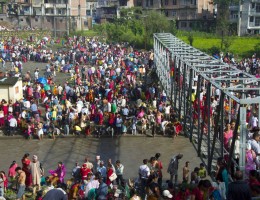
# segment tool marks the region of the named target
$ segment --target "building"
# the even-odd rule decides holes
[[[135,0],[97,0],[97,4],[96,17],[97,22],[101,22],[112,21],[116,18],[119,18],[120,16],[120,9],[125,8],[130,8],[135,6],[134,1]]]
[[[21,27],[19,28],[29,27],[38,28],[42,30],[52,30],[54,36],[61,36],[65,33],[69,34],[70,31],[77,31],[82,30],[91,29],[93,24],[97,22],[111,21],[115,18],[119,17],[119,12],[120,8],[130,7],[134,7],[134,0],[14,0],[6,5],[6,8],[3,7],[0,0],[0,13],[7,13],[7,15],[2,14],[0,17],[0,21],[9,21],[15,27]]]
[[[208,22],[214,20],[214,11],[213,13],[214,7],[213,2],[210,0],[143,0],[141,3],[143,8],[148,10],[153,9],[165,14],[170,20],[175,19],[177,23],[177,27],[180,29],[189,30],[193,28],[195,26],[197,26],[197,22],[201,23],[205,26]],[[137,0],[136,4],[140,4],[140,1]]]
[[[241,36],[250,34],[260,34],[260,0],[245,0],[240,4],[239,9],[240,7],[240,16],[238,19],[238,35]]]
[[[14,102],[23,98],[22,81],[20,78],[16,77],[1,77],[0,80],[0,98],[1,100],[4,99],[8,102],[10,100],[12,100]]]
[[[15,0],[11,3],[7,4],[7,20],[15,26],[21,27],[35,27],[39,28],[43,30],[53,30],[53,33],[55,36],[64,35],[64,33],[68,33],[72,30],[84,30],[89,28],[89,22],[88,17],[86,12],[87,8],[86,0]]]

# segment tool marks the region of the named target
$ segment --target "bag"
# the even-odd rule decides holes
[[[111,182],[115,180],[117,177],[117,175],[115,173],[111,173],[113,174],[109,177],[109,179]]]
[[[220,182],[218,186],[219,191],[222,198],[222,199],[226,199],[226,191],[225,182]]]

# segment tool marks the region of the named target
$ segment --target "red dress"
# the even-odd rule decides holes
[[[106,183],[108,186],[112,183],[109,178],[113,173],[113,169],[111,167],[109,170],[108,168],[107,175]]]
[[[87,175],[91,172],[91,170],[85,167],[83,167],[80,169],[81,173],[81,178],[82,180],[86,180],[87,179]]]
[[[5,104],[2,106],[2,107],[5,117],[8,113],[8,106],[9,105]]]
[[[25,183],[26,187],[30,187],[32,184],[32,177],[30,169],[30,165],[31,161],[29,159],[25,158],[23,158],[22,161],[22,169],[25,173],[26,174],[26,178]]]

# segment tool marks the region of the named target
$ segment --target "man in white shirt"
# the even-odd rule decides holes
[[[141,188],[142,194],[145,194],[145,189],[148,178],[150,174],[150,170],[147,164],[148,164],[148,160],[146,159],[143,160],[143,166],[142,164],[139,168],[139,177],[141,181]]]
[[[15,129],[17,126],[17,121],[14,117],[10,119],[9,122],[9,131],[8,135],[9,135],[13,136]]]
[[[170,112],[171,106],[168,104],[167,104],[164,109],[165,109],[165,117],[168,121],[170,118]]]
[[[97,189],[99,186],[99,182],[97,178],[99,177],[97,175],[96,177],[89,173],[88,175],[88,179],[90,175],[91,176],[93,177],[90,177],[90,180],[87,184],[85,188],[84,195],[86,199],[88,196],[89,191],[92,189]]]
[[[251,119],[251,127],[252,129],[258,126],[258,119],[255,114],[254,114]]]

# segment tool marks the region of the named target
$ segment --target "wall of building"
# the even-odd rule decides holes
[[[82,16],[86,16],[86,0],[71,0],[70,8],[71,16],[78,16],[78,15]],[[80,6],[80,11],[79,8],[79,4]]]
[[[9,89],[9,97],[8,101],[9,99],[13,100],[14,103],[17,100],[21,100],[19,99],[23,98],[22,82],[22,80],[18,80],[16,84],[14,86],[10,86]]]
[[[0,99],[3,99],[8,100],[9,99],[8,96],[8,86],[0,86],[0,92],[1,96],[0,94]]]

